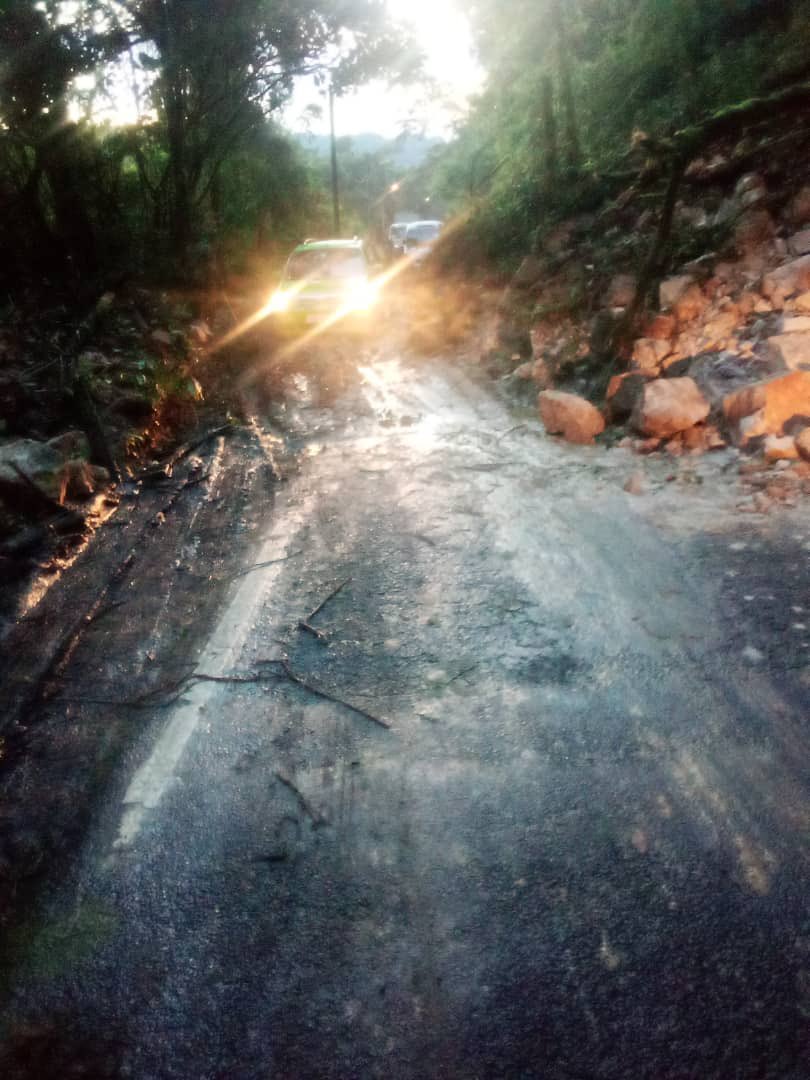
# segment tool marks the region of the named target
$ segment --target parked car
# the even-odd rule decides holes
[[[267,309],[275,327],[285,334],[302,334],[319,327],[323,329],[338,328],[351,331],[365,331],[373,325],[379,292],[372,278],[370,263],[360,240],[331,239],[305,242],[296,247],[288,259],[279,285],[268,302]]]
[[[404,239],[404,252],[413,262],[418,262],[425,258],[439,237],[443,223],[436,220],[426,220],[412,223],[407,226]]]

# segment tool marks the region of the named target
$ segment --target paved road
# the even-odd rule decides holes
[[[728,511],[733,499],[713,464],[652,463],[649,494],[636,499],[621,490],[633,462],[624,452],[560,447],[515,421],[490,394],[451,370],[407,372],[393,362],[366,369],[362,388],[332,413],[286,410],[304,450],[304,465],[259,518],[261,536],[245,565],[270,563],[233,581],[196,663],[211,677],[264,676],[261,682],[197,682],[169,708],[155,711],[102,798],[70,875],[46,889],[7,1002],[5,1035],[10,1075],[160,1078],[576,1078],[580,1080],[806,1077],[810,1068],[810,749],[807,736],[810,519],[804,510],[760,528]],[[274,661],[285,655],[293,672],[373,718],[295,685]],[[298,629],[296,623],[348,578],[313,621],[328,643]]]

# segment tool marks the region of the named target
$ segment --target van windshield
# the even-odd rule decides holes
[[[407,232],[407,239],[421,242],[435,239],[439,235],[440,227],[436,224],[428,223],[409,226]]]
[[[297,281],[308,279],[325,280],[344,280],[366,276],[365,261],[361,253],[355,250],[327,249],[312,249],[295,253],[290,257],[285,275],[288,280]]]

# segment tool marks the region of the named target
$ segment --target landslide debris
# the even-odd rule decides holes
[[[743,108],[732,118],[703,126],[712,135],[684,168],[673,204],[667,207],[664,168],[657,196],[649,188],[649,160],[633,183],[596,209],[547,226],[505,290],[499,306],[500,321],[485,345],[483,363],[526,401],[533,386],[539,415],[548,432],[576,442],[603,441],[645,454],[693,455],[727,447],[769,474],[778,466],[781,471],[768,498],[789,502],[810,489],[806,468],[810,431],[810,186],[806,182],[810,160],[810,133],[795,114],[736,130],[733,123],[747,115]],[[588,434],[561,419],[560,393],[567,416],[590,415]],[[505,354],[502,344],[522,338],[530,343],[522,352]]]

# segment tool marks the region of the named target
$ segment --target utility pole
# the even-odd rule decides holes
[[[329,94],[330,137],[331,145],[331,170],[332,188],[334,233],[336,238],[340,236],[340,221],[339,188],[337,154],[334,112],[334,93],[332,84],[330,82]]]

